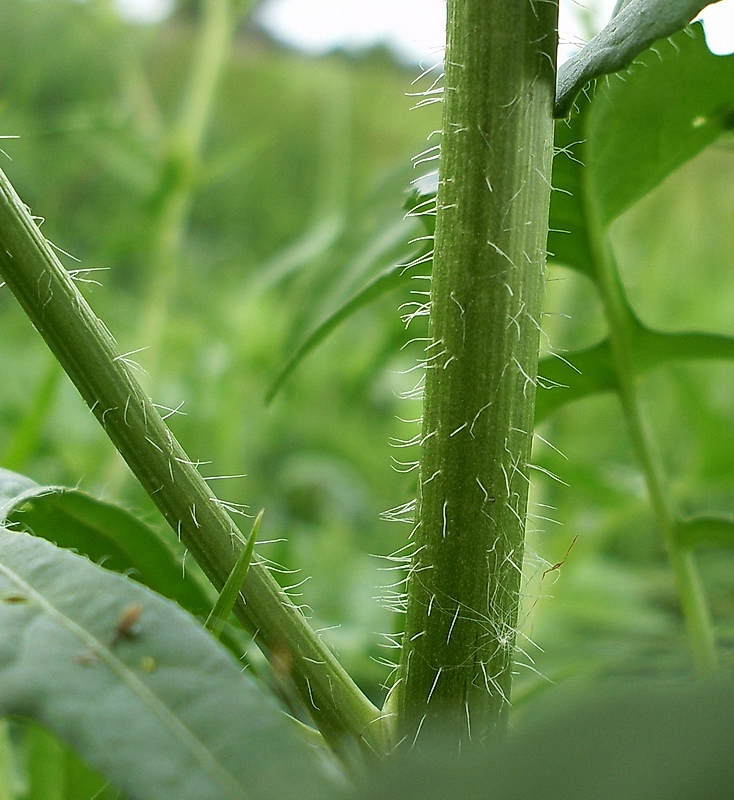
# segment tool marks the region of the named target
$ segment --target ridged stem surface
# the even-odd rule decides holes
[[[481,738],[502,724],[508,705],[515,648],[529,478],[527,464],[531,446],[550,193],[553,129],[554,70],[557,35],[557,3],[538,0],[448,0],[444,101],[434,262],[431,286],[417,519],[413,535],[415,550],[408,585],[407,619],[398,687],[399,730],[409,738],[438,724],[462,730],[461,738]]]

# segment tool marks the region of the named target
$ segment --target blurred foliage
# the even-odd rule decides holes
[[[463,749],[459,758],[451,756],[451,732],[391,756],[354,794],[360,800],[443,800],[460,790],[462,800],[523,800],[540,797],[550,800],[690,800],[703,796],[711,800],[729,800],[734,788],[734,771],[731,756],[734,706],[729,685],[708,685],[694,687],[651,687],[580,694],[560,691],[546,707],[539,709],[530,725],[490,751],[475,745]]]
[[[375,599],[395,573],[379,571],[379,558],[402,548],[409,528],[380,521],[379,514],[413,497],[415,475],[390,469],[392,456],[409,462],[389,441],[408,437],[404,420],[420,415],[415,403],[397,397],[416,382],[408,370],[416,361],[396,308],[411,299],[405,287],[395,289],[347,321],[302,364],[269,408],[264,395],[298,343],[369,278],[416,253],[407,242],[422,232],[416,222],[402,219],[402,205],[414,175],[409,161],[439,124],[437,105],[408,113],[413,71],[398,67],[380,50],[356,59],[338,54],[315,60],[283,50],[256,34],[239,35],[219,93],[187,227],[159,365],[147,381],[155,401],[187,413],[169,420],[189,454],[207,461],[203,475],[248,475],[212,484],[223,499],[266,509],[259,550],[288,568],[302,571],[287,583],[312,577],[297,590],[347,668],[372,698],[380,698],[388,670],[378,662],[391,655],[380,636],[401,626]],[[91,270],[86,295],[125,353],[147,346],[140,331],[152,280],[150,251],[158,205],[175,165],[165,159],[164,130],[176,112],[191,51],[196,15],[181,14],[157,27],[123,24],[104,2],[5,0],[0,31],[0,134],[21,137],[2,144],[12,159],[5,169],[33,212],[45,216],[45,235]],[[535,669],[517,677],[519,711],[541,690],[570,678],[679,676],[692,671],[680,610],[618,404],[612,396],[596,396],[565,407],[545,420],[538,433],[567,457],[537,440],[536,461],[571,486],[537,477],[531,512],[538,514],[529,537],[528,590],[523,623]],[[734,335],[734,225],[734,140],[728,135],[675,173],[613,225],[613,240],[632,304],[643,322],[670,331],[693,329]],[[136,509],[168,538],[149,501],[122,472],[110,445],[64,377],[59,380],[45,348],[8,292],[0,293],[0,466],[26,473],[41,484],[73,485]],[[734,479],[734,364],[672,364],[646,375],[642,396],[677,497],[690,514],[731,513]],[[587,277],[554,266],[549,270],[546,334],[557,351],[595,345],[604,336],[603,312]],[[699,557],[723,652],[729,663],[734,642],[734,552],[711,548]],[[134,356],[145,369],[146,352]]]

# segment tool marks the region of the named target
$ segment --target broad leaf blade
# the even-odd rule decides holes
[[[522,720],[508,741],[489,748],[474,744],[462,749],[460,760],[452,752],[453,742],[446,736],[413,749],[406,748],[382,762],[354,796],[354,800],[443,800],[452,796],[467,800],[649,800],[730,800],[734,783],[734,700],[729,684],[689,686],[655,686],[649,680],[625,691],[597,685],[592,693],[568,692],[552,698],[533,720]]]
[[[585,96],[579,100],[579,112],[569,120],[558,121],[555,126],[555,155],[553,164],[552,183],[555,190],[551,195],[548,247],[549,260],[564,264],[594,278],[592,249],[589,240],[583,206],[585,156],[583,152],[585,135],[584,126],[590,103],[590,97]]]
[[[622,7],[599,34],[592,39],[582,50],[563,64],[558,71],[555,112],[556,117],[567,116],[575,97],[586,84],[600,76],[616,72],[630,65],[634,59],[656,41],[672,35],[684,27],[697,16],[700,11],[709,4],[708,0],[632,0]]]
[[[702,26],[697,23],[646,53],[623,75],[600,82],[593,93],[579,101],[579,112],[568,121],[558,121],[556,128],[556,145],[560,151],[554,162],[553,184],[556,189],[551,202],[549,249],[553,260],[593,275],[587,226],[588,212],[587,204],[593,200],[595,213],[600,223],[607,225],[658,185],[671,173],[714,141],[734,123],[734,56],[716,57],[706,47]]]
[[[296,736],[286,718],[258,684],[243,672],[235,659],[179,607],[129,579],[107,571],[82,558],[29,535],[0,529],[0,678],[0,713],[28,716],[50,727],[127,794],[145,800],[222,800],[226,798],[329,797],[315,753]]]
[[[588,144],[586,161],[589,168],[590,190],[599,205],[601,222],[608,224],[675,170],[709,145],[734,124],[734,56],[715,56],[707,49],[702,24],[696,23],[690,29],[646,52],[624,76],[612,78],[595,93],[587,126]]]

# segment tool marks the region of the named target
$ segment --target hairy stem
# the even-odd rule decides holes
[[[129,358],[118,354],[113,337],[87,304],[2,171],[0,171],[0,273],[136,477],[216,588],[221,590],[237,559],[244,538],[159,415],[156,408],[131,373]],[[345,755],[355,740],[377,751],[384,750],[383,733],[378,710],[367,700],[272,577],[259,557],[255,557],[244,584],[245,602],[239,597],[234,612],[252,633],[284,679],[293,680],[305,704],[323,734],[334,749]]]
[[[413,533],[415,548],[408,584],[408,607],[398,691],[399,730],[410,738],[438,723],[460,730],[460,738],[483,737],[502,724],[507,711],[514,657],[528,487],[527,463],[531,446],[550,191],[557,3],[546,0],[449,0],[443,122],[434,263],[431,288],[417,520]]]
[[[160,179],[150,203],[151,212],[150,281],[142,309],[140,327],[142,344],[146,347],[146,366],[150,375],[157,375],[162,353],[164,332],[183,257],[183,243],[190,211],[197,187],[201,165],[201,151],[211,119],[217,90],[231,47],[237,17],[232,0],[205,0],[193,57],[178,114],[163,138]],[[124,468],[118,458],[112,458],[106,471],[106,483],[109,489],[118,490],[125,477]],[[121,66],[124,79],[129,61],[124,61]]]

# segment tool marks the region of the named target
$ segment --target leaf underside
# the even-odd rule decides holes
[[[43,486],[22,475],[0,468],[0,524],[18,525],[62,547],[84,554],[91,560],[119,573],[128,573],[138,581],[177,603],[194,615],[206,614],[211,607],[211,600],[195,580],[184,578],[180,563],[154,530],[123,508],[95,498],[81,490],[56,486]]]
[[[131,797],[154,800],[220,800],[224,798],[329,797],[329,786],[324,781],[316,755],[300,738],[263,688],[242,671],[237,661],[182,609],[128,578],[105,570],[83,558],[30,535],[0,529],[0,714],[16,714],[42,722],[70,744],[92,765]]]
[[[558,72],[555,111],[555,117],[565,117],[571,109],[574,99],[584,86],[595,78],[619,71],[630,65],[636,57],[657,41],[676,33],[690,22],[709,4],[708,0],[632,0],[623,6],[597,36],[561,66]]]

